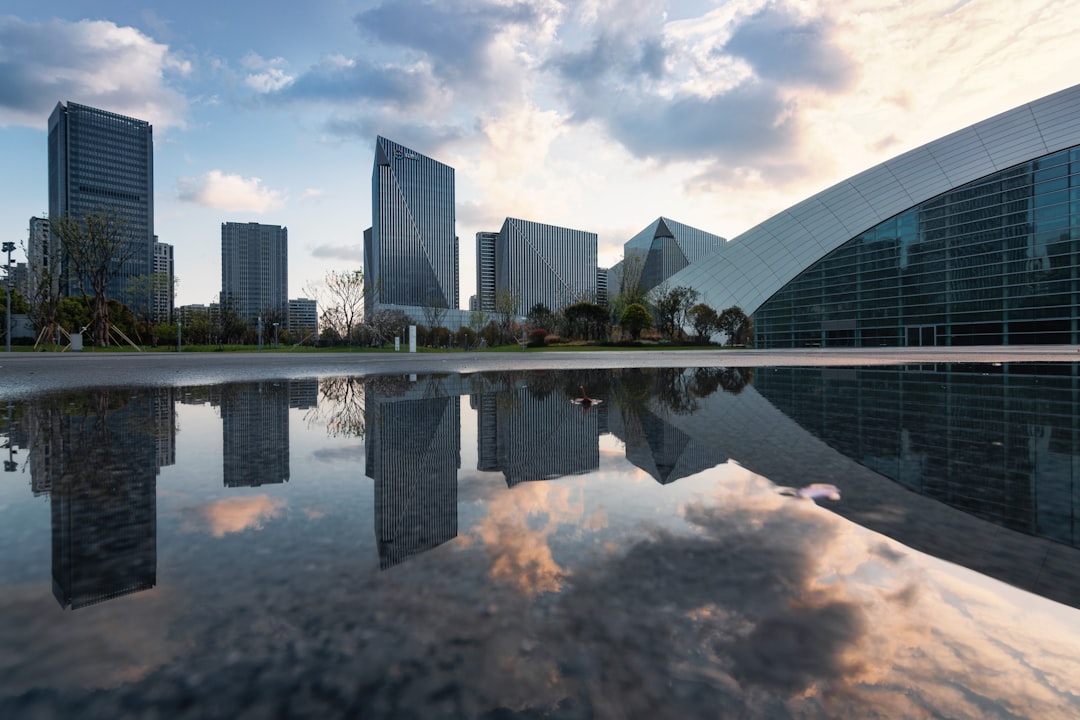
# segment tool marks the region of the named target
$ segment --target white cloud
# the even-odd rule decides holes
[[[0,125],[25,125],[41,129],[57,101],[69,100],[146,120],[158,128],[183,125],[188,102],[182,93],[170,86],[170,79],[186,77],[191,71],[191,64],[164,44],[158,43],[135,28],[118,26],[114,22],[85,20],[74,22],[55,20],[44,23],[32,23],[10,16],[0,18]]]
[[[284,197],[282,193],[263,186],[260,178],[247,178],[234,174],[226,174],[215,168],[200,177],[190,178],[179,178],[177,184],[177,195],[180,200],[226,211],[263,213],[284,207]]]
[[[253,52],[249,52],[241,58],[241,65],[251,71],[243,80],[246,85],[257,92],[263,94],[277,91],[291,84],[295,78],[284,70],[288,63],[281,57],[266,59]]]

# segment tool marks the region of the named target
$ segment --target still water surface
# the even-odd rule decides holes
[[[194,387],[91,390],[6,403],[5,471],[0,481],[0,717],[565,717],[1075,717],[1080,714],[1080,384],[1075,365],[939,365],[897,368],[672,369],[327,378]],[[839,499],[798,497],[799,489],[834,484]],[[577,404],[581,386],[601,403]]]

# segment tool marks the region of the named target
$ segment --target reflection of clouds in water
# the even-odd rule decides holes
[[[551,482],[530,482],[494,495],[486,504],[487,514],[476,526],[473,533],[492,558],[491,576],[496,580],[511,585],[527,595],[559,591],[568,572],[555,561],[550,544],[551,537],[564,525],[587,526],[591,529],[603,528],[604,518],[598,512],[586,519],[582,489],[578,484]]]
[[[112,688],[140,679],[149,672],[170,662],[184,648],[168,632],[168,625],[162,620],[177,612],[180,601],[176,594],[152,590],[67,612],[53,603],[42,602],[51,590],[43,585],[5,586],[0,609],[0,648],[33,648],[33,652],[9,652],[0,654],[0,697],[19,694],[44,685],[47,677],[49,686],[57,688]]]
[[[185,511],[185,530],[189,532],[199,532],[208,530],[213,536],[219,538],[230,533],[238,533],[249,529],[262,530],[263,523],[279,516],[286,504],[285,500],[278,498],[272,498],[265,494],[250,497],[231,497],[218,500]]]
[[[323,448],[313,451],[310,456],[312,460],[316,462],[329,464],[352,463],[363,460],[365,456],[365,450],[364,445],[360,444],[354,445],[346,445]]]

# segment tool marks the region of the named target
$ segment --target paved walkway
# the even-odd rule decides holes
[[[755,350],[724,350],[535,352],[357,353],[52,353],[0,352],[0,398],[19,397],[43,391],[74,388],[137,385],[168,386],[212,384],[219,382],[377,374],[478,372],[482,371],[589,368],[726,366],[731,367],[805,366],[855,366],[933,363],[1080,362],[1080,353],[1074,345],[1000,347]]]

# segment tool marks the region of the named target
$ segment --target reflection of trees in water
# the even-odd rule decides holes
[[[320,401],[317,406],[309,409],[305,416],[308,427],[324,423],[329,437],[363,437],[366,431],[365,418],[365,378],[357,376],[338,376],[318,379]]]
[[[697,397],[702,398],[708,397],[721,388],[726,392],[733,394],[738,394],[749,384],[753,382],[753,368],[704,367],[700,367],[693,370],[688,386],[690,391]]]

